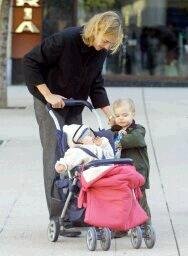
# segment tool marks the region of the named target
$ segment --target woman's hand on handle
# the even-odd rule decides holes
[[[51,104],[52,108],[62,108],[66,105],[65,104],[63,100],[64,99],[66,99],[60,95],[52,94],[49,95],[48,94],[45,98],[46,101]]]
[[[39,91],[44,97],[47,102],[50,103],[53,108],[62,108],[66,105],[65,104],[63,99],[67,99],[66,98],[60,95],[58,95],[51,93],[49,89],[46,84],[41,84],[36,86]]]

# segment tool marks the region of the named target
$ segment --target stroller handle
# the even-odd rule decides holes
[[[83,100],[76,100],[72,98],[68,99],[63,99],[64,103],[65,103],[65,107],[68,106],[68,107],[81,106],[86,106],[91,112],[94,109],[91,103],[87,101]],[[53,109],[50,103],[46,103],[48,104],[46,106],[48,110],[53,110]]]
[[[102,129],[102,124],[99,116],[97,112],[94,108],[90,102],[83,100],[76,100],[72,98],[68,99],[63,99],[65,106],[71,106],[69,107],[80,106],[85,106],[94,114],[96,118],[100,129]],[[52,118],[54,122],[57,129],[57,130],[61,130],[58,119],[57,118],[55,115],[54,108],[53,109],[50,103],[47,103],[46,106],[46,110],[48,111]]]
[[[91,110],[92,112],[93,108],[93,107],[91,103],[87,101],[83,100],[77,100],[70,98],[72,99],[66,99],[64,100],[65,106],[71,106],[69,107],[80,106],[85,106]]]

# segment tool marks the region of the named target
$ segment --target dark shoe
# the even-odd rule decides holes
[[[112,231],[112,236],[110,237],[115,238],[121,238],[125,236],[127,236],[128,232],[129,231],[114,231],[113,233]]]
[[[61,230],[60,232],[60,236],[69,237],[79,237],[77,236],[81,235],[81,231],[71,230]]]

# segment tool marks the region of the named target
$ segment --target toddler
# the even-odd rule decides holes
[[[140,203],[142,207],[146,212],[149,218],[149,222],[150,224],[151,217],[150,210],[147,201],[145,190],[150,188],[149,181],[149,169],[150,169],[146,143],[145,140],[145,129],[142,125],[135,123],[134,116],[135,118],[135,106],[133,100],[129,99],[119,99],[113,102],[112,106],[114,114],[114,125],[110,128],[114,132],[114,136],[116,148],[116,157],[129,158],[133,159],[136,170],[140,173],[145,177],[145,183],[141,190],[143,195],[142,199],[141,199]]]

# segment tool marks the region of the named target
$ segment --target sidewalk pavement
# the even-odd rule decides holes
[[[120,97],[130,97],[135,101],[137,113],[137,121],[145,125],[147,132],[147,139],[151,168],[151,188],[148,192],[148,200],[151,208],[153,225],[155,229],[157,238],[155,247],[150,250],[146,248],[143,241],[141,249],[132,249],[129,236],[119,239],[113,239],[109,252],[102,252],[99,245],[96,252],[89,252],[86,247],[85,234],[78,238],[70,238],[60,237],[57,243],[48,242],[46,233],[48,222],[48,216],[44,193],[42,171],[42,155],[37,126],[35,120],[32,104],[32,98],[24,86],[10,86],[8,90],[9,109],[0,109],[0,140],[5,141],[0,146],[0,170],[1,174],[0,181],[0,256],[60,256],[77,255],[81,256],[88,255],[133,256],[137,255],[142,256],[188,256],[188,204],[187,200],[188,194],[188,174],[187,170],[188,162],[188,88],[107,88],[110,100]],[[96,128],[96,124],[88,111],[84,111],[84,121]],[[103,125],[106,125],[102,113]]]

